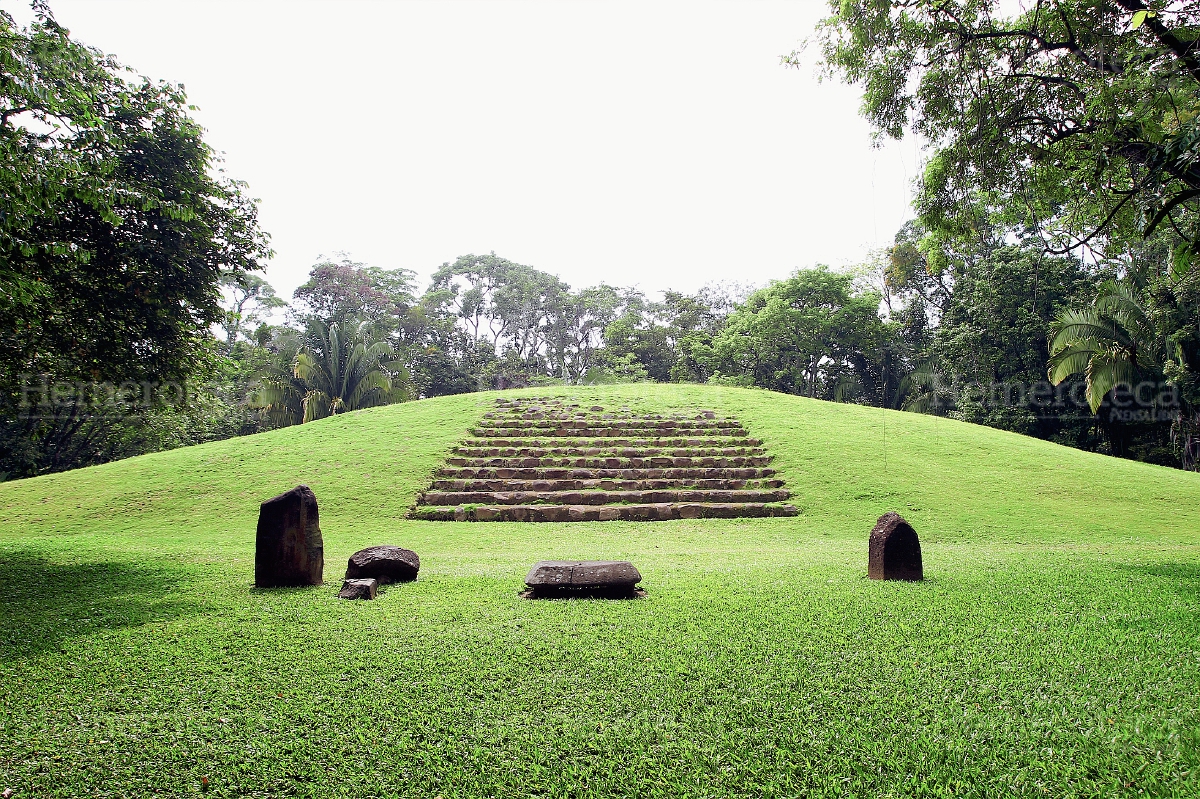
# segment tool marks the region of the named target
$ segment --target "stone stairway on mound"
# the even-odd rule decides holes
[[[455,448],[411,513],[411,518],[441,521],[563,521],[652,520],[781,516],[797,515],[796,507],[782,503],[790,496],[771,464],[762,441],[752,438],[736,419],[719,417],[713,412],[638,415],[628,409],[609,410],[597,405],[584,407],[567,399],[541,398],[497,399],[495,411],[486,413],[467,440]]]

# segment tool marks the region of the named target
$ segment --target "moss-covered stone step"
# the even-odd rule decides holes
[[[662,438],[592,438],[548,437],[544,438],[536,436],[520,437],[511,435],[500,438],[472,438],[462,441],[461,446],[492,448],[497,447],[548,446],[656,448],[726,446],[733,444],[744,447],[759,447],[764,445],[764,441],[753,438],[740,438],[735,442],[720,437]]]
[[[517,427],[509,429],[490,427],[472,427],[468,432],[471,437],[478,439],[501,438],[545,439],[620,438],[656,438],[679,437],[710,439],[748,436],[748,432],[742,428],[725,428],[706,431],[699,430],[677,431],[677,435],[672,436],[670,431],[659,431],[651,429],[592,426],[580,429],[547,427],[539,428],[527,427],[523,428]]]
[[[528,419],[498,418],[481,420],[480,426],[504,429],[523,429],[530,428],[553,429],[563,428],[584,430],[599,427],[616,427],[630,429],[642,429],[658,431],[708,431],[718,429],[739,429],[743,427],[737,420],[692,420],[621,418],[609,418],[586,418]]]
[[[642,458],[592,457],[468,458],[453,456],[446,459],[447,465],[463,467],[517,467],[526,468],[549,467],[607,468],[696,467],[721,468],[768,465],[772,459],[771,454],[741,457],[674,457],[658,456]]]
[[[681,519],[797,516],[799,511],[794,506],[785,504],[749,503],[655,503],[628,505],[494,505],[418,506],[413,510],[412,518],[431,521],[498,521],[561,522],[621,520],[630,521],[660,521]]]
[[[413,512],[413,518],[492,521],[579,521],[613,519],[644,520],[687,518],[795,515],[796,509],[783,503],[790,495],[770,465],[772,458],[760,439],[752,438],[736,419],[719,417],[714,411],[700,410],[694,413],[635,414],[627,407],[615,409],[537,398],[499,401],[470,432],[471,437],[457,444]]]
[[[619,468],[523,467],[502,466],[496,467],[485,467],[439,468],[436,473],[438,477],[449,479],[504,479],[527,480],[554,479],[616,479],[627,480],[660,479],[684,480],[699,479],[751,479],[770,478],[776,476],[776,470],[767,467],[715,468]]]
[[[749,436],[745,428],[725,428],[706,431],[701,430],[679,431],[658,431],[650,429],[594,426],[582,429],[566,428],[517,428],[509,429],[486,427],[476,427],[468,431],[472,438],[517,438],[526,439],[567,438],[574,439],[597,438],[699,438],[706,441],[717,438],[740,438]]]
[[[712,430],[743,427],[737,420],[698,420],[662,419],[654,420],[620,416],[606,415],[602,417],[534,417],[481,418],[478,423],[480,426],[504,429],[520,429],[535,427],[546,429],[560,428],[586,430],[591,428],[622,427],[667,433],[676,432],[697,432],[704,435]]]
[[[472,458],[556,457],[578,456],[635,458],[656,457],[667,457],[754,456],[766,454],[763,447],[706,447],[684,448],[582,447],[569,446],[555,447],[532,446],[518,447],[479,447],[459,445],[450,450],[453,455]]]
[[[429,491],[466,491],[471,492],[558,491],[600,490],[607,491],[641,491],[667,489],[761,490],[783,487],[784,481],[777,479],[699,479],[676,478],[672,479],[553,479],[531,480],[479,479],[438,479],[433,481]]]
[[[422,504],[437,506],[453,506],[471,504],[504,505],[526,505],[541,504],[564,505],[650,504],[673,503],[765,503],[782,502],[791,496],[786,489],[753,490],[666,489],[660,490],[609,491],[602,490],[527,492],[452,492],[428,491],[422,498]]]

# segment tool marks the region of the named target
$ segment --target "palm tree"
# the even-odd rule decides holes
[[[905,375],[898,384],[895,402],[897,406],[906,411],[942,415],[949,409],[954,408],[957,397],[950,380],[945,376],[940,359],[934,354],[916,364],[912,371]]]
[[[303,419],[303,399],[308,389],[304,382],[296,377],[294,369],[295,359],[302,345],[298,335],[289,335],[280,342],[280,350],[268,365],[261,369],[256,376],[256,385],[249,399],[249,405],[260,410],[273,427],[281,427],[299,424]]]
[[[257,385],[251,393],[249,403],[252,408],[260,409],[273,427],[283,427],[301,423],[303,415],[303,396],[306,390],[304,385],[287,370],[276,366],[268,366],[257,377]]]
[[[261,374],[257,403],[274,420],[281,424],[302,423],[345,412],[412,399],[414,394],[409,373],[387,341],[374,339],[369,322],[352,320],[343,323],[312,322],[307,332],[304,343],[295,356],[290,374],[277,367]]]
[[[1105,282],[1092,306],[1083,309],[1062,311],[1052,326],[1048,377],[1055,386],[1073,374],[1081,373],[1085,376],[1087,400],[1093,413],[1097,411],[1108,393],[1121,383],[1132,387],[1139,377],[1148,377],[1160,382],[1163,377],[1163,356],[1165,349],[1134,284],[1126,280]]]

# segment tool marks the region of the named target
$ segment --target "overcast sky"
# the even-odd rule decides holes
[[[227,172],[249,184],[276,253],[265,276],[287,297],[321,254],[343,251],[374,266],[412,268],[423,277],[460,254],[489,252],[557,274],[576,287],[598,283],[689,291],[720,280],[761,283],[815,263],[845,265],[888,243],[909,213],[910,186],[921,156],[913,141],[872,149],[869,129],[857,114],[858,90],[816,78],[814,46],[799,71],[781,66],[780,57],[798,47],[827,9],[823,0],[704,2],[503,2],[388,0],[352,2],[50,0],[57,18],[77,39],[106,51],[145,75],[184,84],[211,145],[224,152]],[[30,18],[26,1],[0,0],[19,21]]]

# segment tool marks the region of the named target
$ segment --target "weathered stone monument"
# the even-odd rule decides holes
[[[413,551],[396,546],[383,545],[363,549],[353,554],[350,558],[345,576],[348,580],[353,579],[374,578],[381,584],[416,580],[420,566],[419,556]]]
[[[923,579],[923,569],[920,545],[915,530],[897,512],[888,512],[879,518],[870,535],[868,575],[873,580],[899,580],[918,581]]]
[[[644,596],[645,592],[636,587],[642,578],[637,568],[627,561],[540,561],[532,567],[525,580],[528,590],[522,593],[522,597],[531,599],[552,598],[603,598],[620,599]]]
[[[314,494],[308,486],[300,485],[261,504],[256,539],[255,566],[255,585],[261,588],[274,587],[319,585],[323,584],[323,542],[319,523],[317,502]]]

